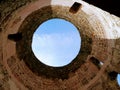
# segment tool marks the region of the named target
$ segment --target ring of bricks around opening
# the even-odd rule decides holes
[[[93,27],[91,24],[93,24],[101,28],[99,28],[97,29],[102,31],[101,26],[96,23],[101,23],[99,22],[101,21],[97,20],[97,16],[93,18],[96,19],[90,22],[89,22],[87,13],[81,9],[78,10],[80,11],[74,12],[74,9],[71,10],[71,8],[67,6],[53,5],[49,5],[51,6],[46,6],[34,11],[28,15],[20,25],[21,26],[17,29],[16,30],[16,35],[20,34],[21,38],[17,41],[16,40],[16,44],[13,44],[16,51],[16,55],[11,56],[7,58],[8,66],[11,70],[14,75],[15,75],[14,67],[11,66],[12,63],[14,65],[15,62],[14,61],[19,61],[17,62],[23,61],[25,64],[18,64],[18,66],[24,67],[24,65],[26,65],[31,72],[32,70],[32,74],[33,72],[35,76],[48,78],[55,79],[69,79],[70,77],[69,75],[72,73],[76,72],[81,66],[83,64],[87,61],[86,60],[91,53],[92,49],[93,33],[97,34],[99,37],[99,33],[95,33],[96,29],[95,31]],[[69,64],[63,67],[52,67],[45,65],[38,60],[34,55],[31,48],[32,38],[34,32],[40,24],[47,20],[51,19],[54,18],[61,18],[66,20],[74,24],[78,29],[80,33],[81,39],[81,49],[77,57]],[[9,62],[9,61],[13,61],[10,65]],[[19,71],[20,73],[23,71]],[[16,66],[17,68],[17,63]],[[28,76],[29,78],[29,75]]]
[[[66,12],[67,14],[65,15],[60,13],[64,11],[69,11],[69,8],[66,7],[61,9],[61,7],[59,6],[53,6],[52,8],[57,8],[57,10],[57,12],[51,12],[53,11],[51,10],[51,6],[48,6],[34,12],[25,19],[20,28],[18,32],[22,34],[22,39],[16,44],[17,48],[17,54],[20,60],[24,60],[25,62],[32,71],[38,75],[46,76],[46,78],[58,78],[65,79],[69,78],[69,73],[74,72],[84,63],[87,58],[87,56],[91,53],[92,47],[91,48],[92,40],[92,39],[86,35],[83,34],[83,30],[82,32],[79,27],[77,27],[81,35],[82,41],[81,45],[81,49],[77,57],[69,64],[65,66],[61,67],[54,67],[48,66],[40,62],[34,55],[31,48],[32,38],[33,34],[39,25],[45,21],[50,19],[53,18],[61,18],[69,21],[73,23],[73,24],[77,24],[74,22],[76,21],[72,20],[73,14],[69,13],[71,12]],[[59,14],[57,13],[58,12],[60,12]],[[59,9],[61,11],[58,11]],[[78,25],[74,25],[76,26]]]

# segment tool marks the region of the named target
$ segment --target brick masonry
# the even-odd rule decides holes
[[[80,0],[35,0],[4,0],[0,2],[0,90],[119,90],[120,88],[117,83],[116,78],[116,74],[120,72],[119,65],[120,67],[120,18],[107,12],[100,9]],[[76,58],[72,63],[64,67],[56,68],[47,66],[40,63],[34,56],[30,47],[32,42],[31,38],[38,25],[47,20],[53,18],[57,18],[62,18],[71,22],[77,27],[81,35],[82,41],[81,51]],[[11,40],[7,37],[12,34],[17,35],[19,39],[14,38],[14,35]],[[18,33],[22,35],[20,38],[18,35]],[[99,63],[102,61],[103,65]]]

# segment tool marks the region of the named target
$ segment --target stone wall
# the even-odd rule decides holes
[[[120,18],[110,14],[81,0],[4,0],[0,2],[0,90],[119,90],[120,88],[117,83],[116,79],[116,75],[120,72],[119,65],[120,67]],[[72,63],[63,67],[57,67],[59,68],[51,67],[47,66],[39,62],[34,55],[30,47],[32,42],[31,38],[34,32],[39,25],[45,21],[52,18],[57,18],[62,18],[71,22],[77,27],[81,35],[82,41],[81,50],[78,55],[73,61]]]

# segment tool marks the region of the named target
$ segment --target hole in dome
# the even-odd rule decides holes
[[[72,13],[77,13],[81,7],[83,5],[77,2],[75,2],[72,6],[69,11]]]
[[[17,33],[13,34],[9,34],[8,36],[8,39],[16,42],[21,40],[22,38],[22,33]]]
[[[69,64],[75,59],[79,52],[81,47],[81,39],[80,34],[76,27],[70,22],[63,19],[55,18],[53,19],[51,19],[44,22],[37,28],[33,35],[32,40],[32,50],[37,59],[42,63],[49,66],[56,67],[60,67],[65,66]]]
[[[118,74],[117,77],[117,82],[120,87],[120,74]]]
[[[97,66],[98,69],[100,69],[102,65],[101,66],[102,61],[101,63],[97,58],[93,57],[91,57],[90,60],[95,66]]]
[[[111,80],[116,80],[116,78],[118,74],[117,72],[113,71],[111,72],[108,73],[108,74]]]

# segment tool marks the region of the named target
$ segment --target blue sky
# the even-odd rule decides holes
[[[50,66],[56,67],[63,66],[68,64],[77,56],[80,49],[81,43],[81,38],[76,27],[74,25],[69,22],[62,19],[52,19],[45,22],[41,25],[40,25],[36,31],[33,36],[32,47],[34,53],[37,58],[43,63]],[[119,84],[120,86],[120,73],[117,77],[117,81]]]
[[[117,81],[120,87],[120,74],[118,74],[117,79]]]
[[[35,55],[41,62],[47,65],[56,67],[63,66],[68,64],[78,55],[80,48],[81,43],[81,39],[78,31],[76,27],[71,23],[62,19],[54,19],[49,20],[40,25],[36,31],[33,36],[32,48]]]

